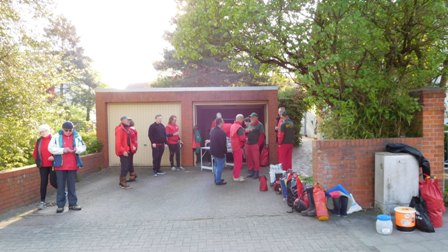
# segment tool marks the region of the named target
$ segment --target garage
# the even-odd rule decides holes
[[[192,133],[194,125],[198,125],[203,135],[203,140],[208,139],[211,123],[217,112],[221,113],[226,123],[233,123],[236,114],[240,113],[246,116],[253,112],[258,113],[260,121],[264,124],[267,135],[266,143],[270,145],[269,151],[271,163],[276,162],[276,151],[274,130],[278,106],[277,93],[279,89],[275,86],[262,86],[258,87],[221,87],[165,88],[127,89],[123,90],[113,89],[96,89],[97,137],[103,145],[103,156],[106,166],[119,166],[119,158],[115,156],[115,142],[114,129],[119,123],[119,119],[122,115],[126,115],[134,119],[138,131],[139,149],[134,158],[135,166],[152,168],[152,161],[151,148],[147,133],[149,125],[153,123],[156,114],[163,114],[163,124],[166,124],[170,115],[177,115],[180,128],[180,135],[184,145],[181,151],[181,162],[184,167],[193,166]],[[162,166],[169,166],[167,148],[162,161]]]

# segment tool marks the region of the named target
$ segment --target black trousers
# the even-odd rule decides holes
[[[154,173],[160,172],[161,162],[162,157],[164,152],[164,145],[158,145],[154,148],[153,146],[152,149],[153,165],[153,169]]]
[[[40,190],[41,202],[45,202],[47,192],[47,188],[49,180],[49,176],[50,178],[50,184],[55,188],[57,188],[57,184],[56,175],[55,171],[53,171],[52,167],[41,167],[39,168],[40,178]]]
[[[180,167],[180,145],[178,144],[168,144],[169,149],[170,153],[169,158],[171,166],[172,167],[174,167],[174,155],[176,155],[176,167]]]
[[[131,161],[132,161],[130,156],[119,156],[120,158],[121,169],[120,174],[121,177],[126,177],[128,172],[130,171],[132,165]]]

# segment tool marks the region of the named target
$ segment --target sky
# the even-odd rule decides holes
[[[93,59],[93,67],[99,74],[102,82],[113,88],[124,88],[129,84],[151,82],[157,78],[157,73],[153,66],[154,62],[162,59],[163,49],[171,46],[163,38],[165,31],[174,29],[171,20],[176,12],[175,0],[56,0],[57,11],[71,21],[81,39],[81,45],[85,50],[85,55]]]

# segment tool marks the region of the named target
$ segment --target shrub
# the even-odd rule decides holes
[[[103,144],[97,139],[96,132],[92,131],[90,132],[80,132],[80,134],[87,147],[86,152],[83,154],[88,154],[100,152],[103,146]]]

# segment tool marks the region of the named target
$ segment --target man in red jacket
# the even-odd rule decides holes
[[[294,123],[289,117],[286,111],[282,113],[282,123],[278,131],[277,138],[279,150],[279,158],[282,162],[282,169],[286,171],[292,168],[292,155],[295,136]]]
[[[243,152],[243,148],[245,144],[246,140],[245,132],[243,126],[244,117],[242,114],[238,114],[235,121],[230,128],[230,139],[232,148],[234,163],[233,176],[233,180],[241,182],[244,181],[244,178],[240,177],[240,171],[242,167]]]
[[[127,116],[122,116],[120,119],[121,123],[115,128],[115,153],[120,159],[121,168],[119,182],[119,186],[123,189],[128,189],[131,187],[127,184],[126,177],[132,165],[131,160],[131,134],[129,128],[129,121]]]
[[[254,112],[250,114],[250,123],[246,130],[247,135],[246,154],[246,159],[249,169],[249,173],[247,177],[251,177],[255,179],[259,179],[260,161],[260,147],[264,141],[265,137],[265,132],[263,124],[258,120],[258,115]]]

